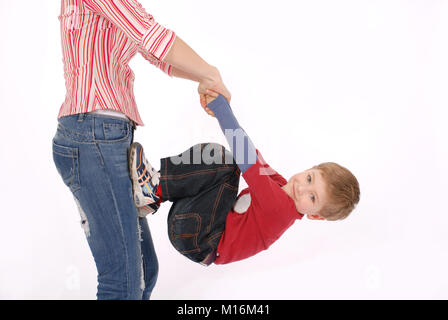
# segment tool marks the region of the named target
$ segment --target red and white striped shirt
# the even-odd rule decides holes
[[[134,74],[128,64],[138,51],[149,62],[171,76],[171,66],[163,61],[174,41],[176,36],[174,32],[158,24],[151,15],[147,13],[140,3],[135,0],[61,0],[61,13],[58,17],[61,24],[61,34],[65,82],[67,91],[65,100],[60,109],[58,119],[63,116],[100,110],[115,110],[123,113],[138,125],[144,125],[138,112],[133,92]]]

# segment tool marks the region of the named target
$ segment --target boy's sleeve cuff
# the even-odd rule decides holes
[[[215,114],[215,115],[220,111],[224,111],[223,108],[228,107],[226,108],[230,108],[230,107],[226,99],[220,94],[219,93],[218,97],[207,105]]]

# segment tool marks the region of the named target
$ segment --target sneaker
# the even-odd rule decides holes
[[[135,205],[139,208],[139,216],[143,215],[145,216],[149,213],[155,213],[159,206],[157,203],[160,199],[156,194],[157,188],[159,184],[160,173],[155,170],[150,164],[145,157],[142,146],[139,143],[135,142],[130,146],[129,157],[129,168],[133,186],[133,193]]]

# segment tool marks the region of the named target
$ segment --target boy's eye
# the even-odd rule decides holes
[[[311,176],[309,174],[307,177],[307,180],[310,184],[311,180]]]
[[[313,195],[311,195],[311,199],[314,204],[315,201],[315,196]]]

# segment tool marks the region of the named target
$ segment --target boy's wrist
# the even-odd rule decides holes
[[[223,96],[218,94],[214,92],[209,93],[211,94],[206,95],[207,102],[207,106],[217,117],[217,114],[223,115],[221,114],[226,113],[226,105],[228,105],[227,100]]]
[[[207,95],[205,96],[207,105],[208,105],[215,100],[216,100],[217,97],[214,97],[210,95]]]

